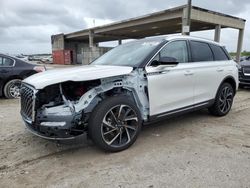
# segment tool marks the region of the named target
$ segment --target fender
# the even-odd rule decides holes
[[[214,99],[216,97],[219,90],[219,89],[224,82],[230,82],[228,83],[232,84],[232,86],[234,90],[234,96],[236,93],[237,88],[236,83],[237,83],[234,77],[232,76],[228,76],[224,78],[221,82],[216,92],[216,96],[215,94]]]
[[[101,79],[101,85],[95,87],[88,91],[80,98],[78,103],[74,104],[74,108],[75,112],[79,112],[87,108],[94,99],[97,96],[101,94],[116,88],[122,88],[126,90],[131,92],[136,103],[139,108],[141,115],[144,120],[147,120],[149,113],[149,103],[148,98],[144,90],[145,87],[147,87],[147,81],[145,77],[144,78],[145,73],[142,69],[132,72],[130,75],[114,77],[109,78]]]

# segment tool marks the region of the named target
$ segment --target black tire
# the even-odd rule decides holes
[[[4,89],[4,96],[9,99],[18,98],[20,97],[20,93],[21,81],[20,79],[14,79],[9,81],[5,84]]]
[[[97,106],[92,113],[89,120],[88,131],[90,137],[97,146],[105,151],[116,152],[124,150],[131,146],[136,140],[140,132],[142,122],[140,112],[132,99],[127,96],[122,95],[120,96],[116,96],[108,98],[103,101],[99,104]]]
[[[209,112],[213,115],[218,116],[225,116],[230,110],[232,106],[235,93],[234,92],[232,85],[226,82],[225,81],[220,87],[217,93],[214,104],[209,108]]]
[[[242,89],[246,88],[245,87],[243,84],[239,84],[239,88]]]

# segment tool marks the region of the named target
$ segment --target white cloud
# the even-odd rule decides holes
[[[16,1],[6,0],[0,0],[0,52],[19,53],[26,53],[47,52],[51,52],[50,35],[58,33],[67,33],[91,27],[94,25],[93,20],[95,20],[95,26],[106,24],[111,22],[134,17],[185,4],[188,0],[157,0],[152,2],[151,0],[135,0],[131,1],[117,0],[70,0],[20,0]],[[222,0],[214,2],[205,0],[193,0],[193,5],[248,19],[250,16],[250,12],[247,11],[250,9],[250,0],[240,0],[240,4],[238,0]],[[231,51],[235,51],[238,35],[237,31],[230,29],[223,29],[221,36],[221,40],[227,47]],[[250,26],[247,21],[244,45],[243,49],[250,50],[249,44],[250,42]],[[205,31],[207,32],[192,33],[192,35],[196,35],[213,39],[213,31]]]

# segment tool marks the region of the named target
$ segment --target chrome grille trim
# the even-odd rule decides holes
[[[20,92],[21,96],[20,98],[21,106],[21,114],[23,117],[24,118],[30,122],[33,122],[35,118],[35,108],[36,96],[37,90],[36,90],[31,86],[28,85],[24,83],[22,83]]]

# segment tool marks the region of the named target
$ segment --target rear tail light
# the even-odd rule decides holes
[[[45,66],[35,66],[33,69],[37,72],[44,72],[46,70]]]

